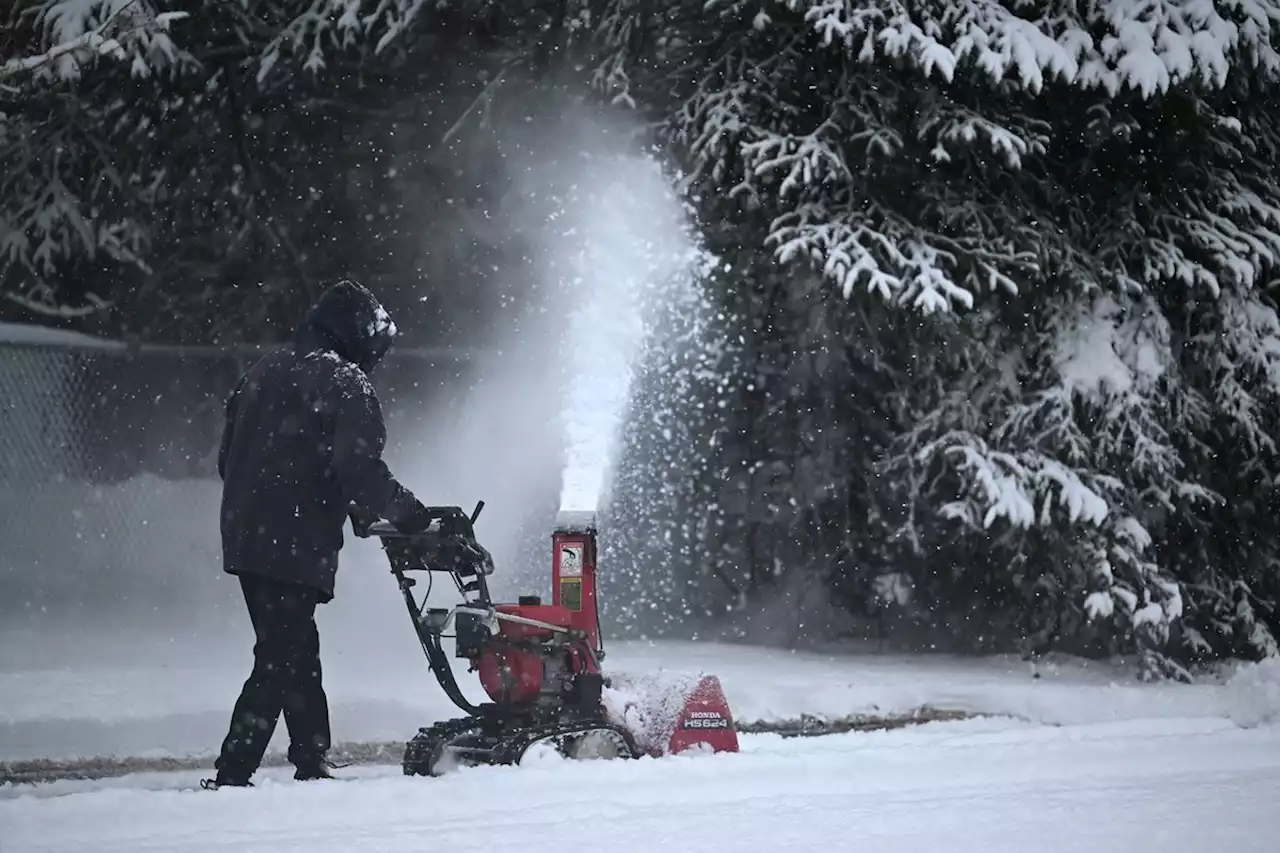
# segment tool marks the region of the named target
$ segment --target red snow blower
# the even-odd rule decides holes
[[[491,602],[487,579],[494,570],[492,558],[477,542],[473,527],[485,503],[481,501],[470,516],[458,507],[430,507],[431,523],[423,533],[403,533],[384,520],[351,516],[356,536],[380,538],[432,671],[445,693],[466,715],[424,727],[406,745],[403,761],[404,774],[436,776],[458,765],[516,765],[536,744],[548,744],[566,758],[662,756],[692,749],[715,752],[737,752],[737,732],[718,678],[698,676],[636,691],[604,675],[596,580],[597,532],[594,513],[561,513],[552,536],[552,602],[545,605],[538,596],[521,596],[515,604]],[[456,658],[467,660],[491,702],[473,705],[461,691],[441,640],[453,638]],[[427,608],[433,575],[448,574],[464,602],[451,608]],[[427,591],[419,601],[413,591],[420,573],[426,573]]]

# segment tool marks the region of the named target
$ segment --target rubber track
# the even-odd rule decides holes
[[[633,758],[639,755],[633,739],[627,731],[612,724],[589,720],[524,727],[509,731],[498,737],[486,734],[486,721],[473,717],[463,717],[441,722],[420,730],[418,735],[406,745],[403,768],[406,775],[431,775],[430,758],[440,746],[446,748],[473,737],[480,741],[473,748],[478,750],[464,760],[474,764],[505,765],[517,765],[528,750],[537,743],[550,739],[597,733],[605,733],[609,741],[619,748],[620,755]]]

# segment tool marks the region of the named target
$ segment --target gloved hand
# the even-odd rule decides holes
[[[425,506],[421,502],[414,499],[411,505],[400,514],[396,519],[392,520],[398,530],[405,533],[419,533],[425,531],[431,524],[433,519]]]
[[[410,533],[420,533],[428,528],[432,520],[428,511],[424,504],[405,488],[400,487],[387,510],[386,515],[387,520],[401,532]]]
[[[353,530],[359,536],[366,536],[370,526],[380,520],[379,516],[373,513],[368,512],[354,503],[348,505],[348,516],[351,522]]]

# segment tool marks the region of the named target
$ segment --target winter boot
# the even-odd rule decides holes
[[[219,773],[215,779],[202,779],[199,786],[204,790],[215,791],[224,787],[254,787],[252,783],[246,778],[232,777]]]
[[[299,763],[293,778],[298,781],[330,780],[334,778],[330,770],[338,766],[324,760],[316,760]]]

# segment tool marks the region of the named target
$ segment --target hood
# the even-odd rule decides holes
[[[301,356],[317,350],[332,350],[368,374],[385,356],[398,332],[396,325],[374,295],[361,285],[349,280],[343,280],[329,288],[309,311],[299,326],[295,338],[296,350]]]

